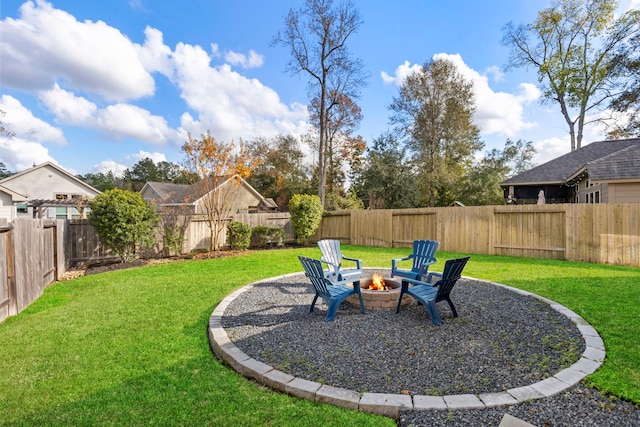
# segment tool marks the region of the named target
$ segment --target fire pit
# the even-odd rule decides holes
[[[388,278],[383,278],[378,274],[374,274],[372,278],[361,280],[361,291],[364,305],[366,310],[389,310],[396,309],[401,289],[401,282]],[[413,304],[414,300],[410,295],[404,294],[401,305],[404,306]],[[360,306],[358,295],[352,295],[346,301],[353,305]]]

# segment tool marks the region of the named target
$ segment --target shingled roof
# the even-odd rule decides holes
[[[640,178],[640,144],[638,144],[624,149],[589,163],[587,166],[589,178],[595,181],[607,181],[621,179],[625,179]]]
[[[154,192],[160,196],[159,202],[163,204],[181,204],[194,202],[194,191],[192,185],[157,182],[148,182],[145,184],[152,188]]]
[[[516,185],[563,184],[586,170],[591,180],[610,180],[628,178],[640,178],[640,138],[603,141],[591,143],[571,152],[517,175],[502,182],[501,186]]]

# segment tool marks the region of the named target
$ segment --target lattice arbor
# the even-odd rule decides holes
[[[55,199],[49,200],[41,199],[31,200],[27,202],[27,208],[33,208],[33,218],[41,218],[46,217],[46,212],[48,208],[66,208],[67,210],[70,208],[75,208],[78,213],[77,219],[86,219],[86,209],[89,205],[89,201],[86,197],[73,198],[67,199]],[[66,213],[65,218],[69,218],[76,215],[69,216]]]

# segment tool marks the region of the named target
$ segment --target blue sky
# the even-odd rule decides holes
[[[7,113],[0,120],[17,135],[11,139],[0,135],[0,160],[14,172],[49,160],[79,175],[110,170],[118,173],[146,156],[158,161],[182,162],[181,147],[190,132],[196,136],[209,130],[215,138],[227,141],[288,133],[301,134],[307,131],[307,93],[305,77],[291,76],[284,70],[290,54],[284,47],[272,47],[270,42],[281,27],[290,8],[299,8],[303,0],[280,1],[246,0],[191,0],[183,2],[154,0],[31,0],[2,0],[0,7],[0,108]],[[364,117],[359,132],[368,143],[389,129],[389,106],[401,80],[413,67],[440,55],[455,61],[462,73],[475,82],[477,103],[476,121],[487,149],[502,147],[507,138],[531,140],[539,152],[535,160],[539,164],[570,150],[566,127],[555,105],[540,105],[534,70],[503,71],[509,50],[500,43],[505,23],[530,23],[549,2],[525,0],[398,0],[394,1],[354,0],[364,22],[349,44],[352,54],[362,59],[370,78],[359,101]],[[587,130],[584,143],[603,139],[602,133],[595,129]],[[621,0],[620,10],[640,6],[640,0]]]

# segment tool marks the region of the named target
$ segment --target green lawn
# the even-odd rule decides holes
[[[316,248],[254,252],[231,258],[170,263],[94,275],[54,284],[24,312],[0,324],[0,425],[111,425],[170,424],[242,426],[269,425],[372,425],[396,425],[390,419],[298,399],[270,391],[248,381],[217,360],[210,351],[207,336],[208,319],[215,306],[231,291],[259,279],[301,270],[296,254],[320,257]],[[640,323],[636,320],[640,302],[640,269],[579,263],[473,255],[465,270],[466,275],[508,284],[548,297],[574,310],[594,326],[605,340],[607,359],[600,370],[587,378],[587,383],[640,404]],[[390,259],[406,255],[410,250],[343,246],[345,255],[362,258],[365,266],[390,266]],[[439,252],[438,270],[446,259],[458,254]]]

